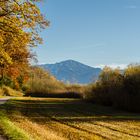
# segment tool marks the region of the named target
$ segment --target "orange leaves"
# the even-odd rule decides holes
[[[13,78],[11,79],[16,79],[20,74],[20,73],[19,69],[14,67],[10,67],[8,70],[8,74]]]

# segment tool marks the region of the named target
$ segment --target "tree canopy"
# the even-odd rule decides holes
[[[18,74],[12,74],[17,78],[20,74],[22,68],[22,71],[28,67],[29,63],[29,59],[33,56],[30,51],[30,47],[32,47],[36,46],[41,43],[42,43],[42,39],[39,35],[40,30],[45,28],[50,25],[49,24],[49,23],[41,13],[39,9],[35,3],[41,1],[39,0],[0,0],[0,71],[1,69],[0,74],[1,79],[3,79],[3,75],[8,75],[9,71],[11,77],[12,75],[11,68],[13,72],[14,70]]]

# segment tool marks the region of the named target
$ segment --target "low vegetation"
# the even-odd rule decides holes
[[[20,140],[18,139],[26,140],[30,140],[29,136],[27,136],[29,135],[25,133],[27,132],[25,132],[17,126],[12,122],[8,119],[10,118],[7,118],[6,114],[4,112],[0,111],[0,127],[3,133],[2,135],[3,135],[7,138],[11,140]]]
[[[113,109],[111,107],[107,107],[96,105],[91,103],[85,102],[79,99],[57,98],[33,98],[29,97],[21,98],[13,99],[9,101],[4,105],[0,106],[0,112],[5,113],[1,115],[0,123],[3,133],[12,139],[19,140],[17,136],[21,136],[23,140],[31,139],[36,140],[74,140],[78,140],[82,139],[87,140],[102,140],[106,139],[117,140],[119,139],[124,140],[140,140],[140,133],[139,135],[140,128],[140,114],[130,113]],[[6,118],[6,124],[3,122]],[[129,128],[131,124],[131,129]]]
[[[23,93],[19,91],[17,91],[11,88],[6,86],[2,86],[0,89],[0,94],[1,98],[3,96],[11,96],[18,97],[16,96],[20,97],[18,96],[23,96]]]

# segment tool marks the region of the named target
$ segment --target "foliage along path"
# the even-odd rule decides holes
[[[18,99],[13,99],[6,104],[5,108],[3,107],[7,112],[11,121],[17,126],[26,131],[31,139],[38,140],[66,140],[76,140],[74,139],[81,140],[79,139],[88,140],[98,140],[103,139],[112,140],[116,140],[120,139],[125,140],[140,140],[140,114],[129,113],[113,109],[109,107],[98,106],[90,103],[75,99],[67,99],[49,98],[45,99],[37,98],[20,98]]]

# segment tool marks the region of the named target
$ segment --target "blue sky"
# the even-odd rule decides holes
[[[103,65],[119,66],[123,67],[125,65],[136,62],[140,62],[140,0],[44,0],[38,4],[42,12],[47,18],[51,22],[50,27],[41,33],[44,40],[44,44],[39,46],[38,48],[34,49],[37,52],[39,64],[46,63],[53,63],[69,59],[73,59],[91,66],[105,66]]]

